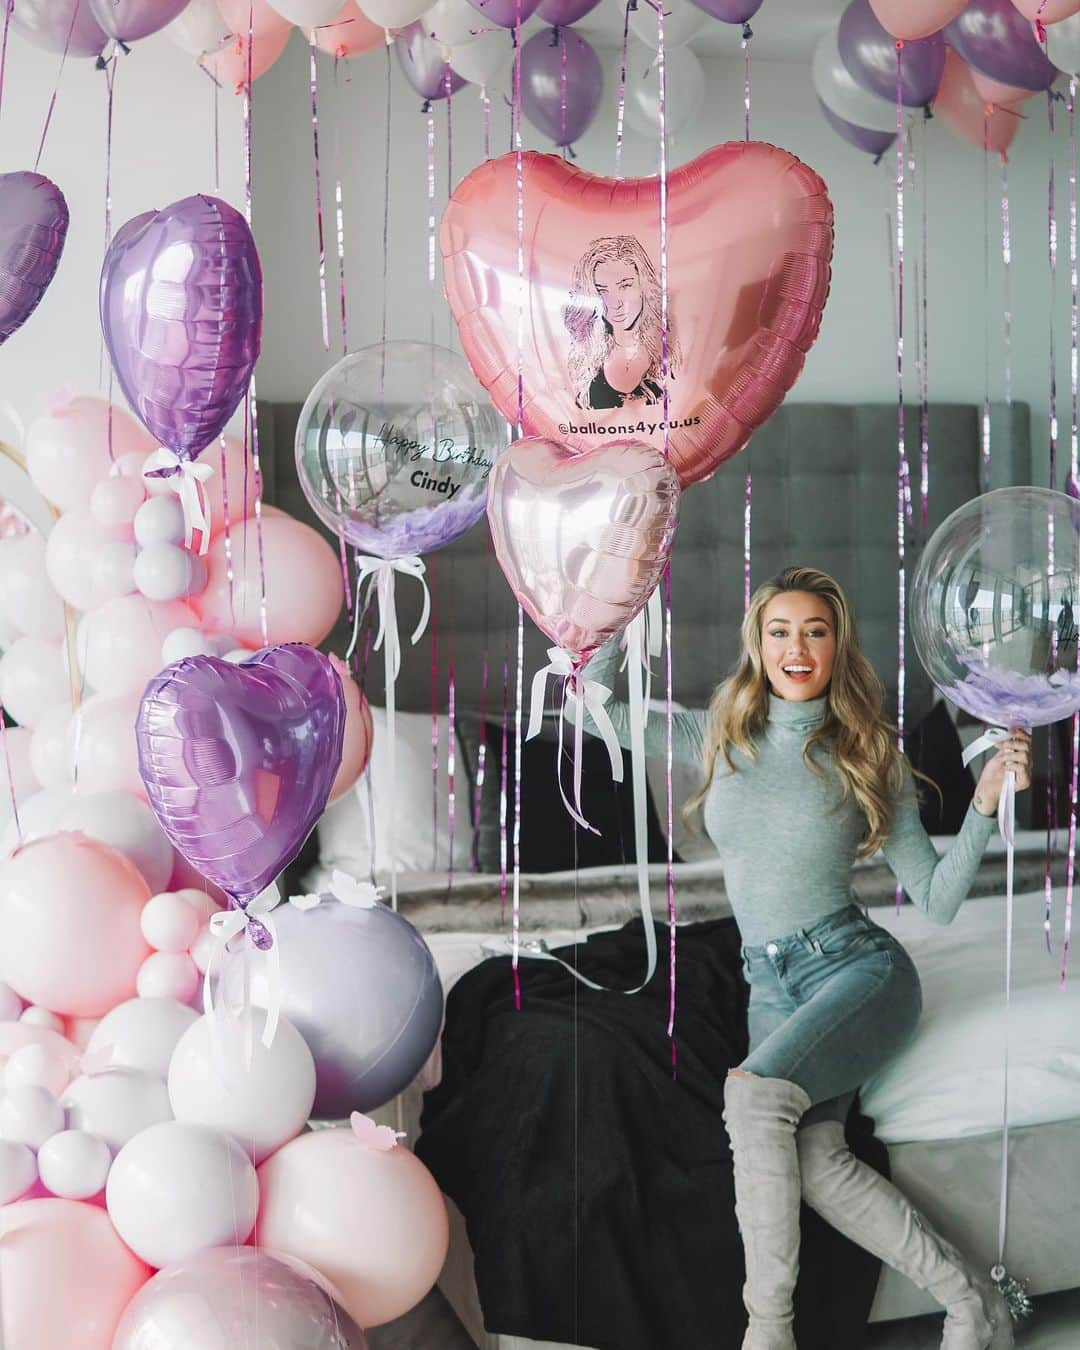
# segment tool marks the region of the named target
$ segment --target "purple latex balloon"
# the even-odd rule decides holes
[[[443,1011],[442,987],[433,956],[420,934],[406,919],[385,906],[359,907],[325,895],[316,907],[302,910],[288,903],[273,911],[280,949],[282,1013],[301,1033],[315,1060],[317,1083],[312,1119],[345,1119],[354,1109],[367,1114],[390,1101],[411,1083],[430,1055],[440,1033]],[[222,987],[225,999],[240,999],[244,976],[243,961],[227,961]],[[265,972],[252,973],[251,999],[258,1005],[266,1000]]]
[[[877,131],[856,125],[838,116],[819,98],[819,105],[829,125],[848,143],[858,149],[879,158],[895,143],[895,133]]]
[[[586,39],[572,29],[542,30],[534,34],[523,46],[521,52],[521,87],[522,109],[526,118],[559,147],[569,146],[581,137],[595,118],[603,94],[603,76],[600,60]],[[565,108],[563,77],[564,72],[562,48],[565,48]]]
[[[57,54],[67,51],[69,56],[94,57],[100,55],[109,38],[94,18],[87,0],[18,0],[12,15],[12,26],[35,45]]]
[[[205,877],[241,903],[254,897],[272,882],[297,853],[323,811],[341,760],[346,705],[340,680],[327,656],[303,644],[284,644],[265,649],[239,665],[201,654],[169,665],[148,683],[136,721],[140,772],[151,808],[174,847]]]
[[[468,0],[485,19],[490,24],[509,29],[515,28],[518,17],[523,25],[538,8],[539,0]]]
[[[839,21],[838,40],[840,56],[846,68],[861,87],[895,104],[897,89],[897,41],[880,23],[867,0],[852,0]],[[901,69],[901,94],[903,104],[908,107],[926,107],[937,94],[944,70],[946,46],[941,32],[923,39],[906,41],[903,45]]]
[[[443,48],[428,36],[422,23],[417,21],[395,34],[395,48],[400,66],[412,86],[420,96],[429,102],[445,98],[447,64]],[[450,93],[456,92],[468,82],[452,70],[450,76]]]
[[[100,315],[105,340],[117,379],[132,409],[153,436],[183,459],[192,459],[219,436],[247,390],[260,347],[262,316],[262,273],[252,233],[243,216],[221,199],[197,194],[131,219],[116,233],[105,257],[100,280]]]
[[[761,6],[764,0],[691,0],[697,7],[720,21],[733,24],[743,24],[749,21]]]
[[[1037,91],[1048,89],[1059,72],[1044,54],[1034,35],[1032,24],[1014,6],[1011,0],[971,0],[965,10],[944,29],[945,39],[965,62],[987,77],[1015,87]]]
[[[591,12],[599,4],[599,0],[541,0],[535,11],[538,17],[552,26],[560,27],[575,23]]]
[[[166,26],[186,8],[189,0],[82,0],[82,5],[89,7],[95,19],[108,36],[123,42],[133,41],[148,36]]]
[[[69,221],[68,207],[60,189],[45,176],[31,172],[20,171],[0,175],[0,344],[25,322],[41,300],[56,271],[64,245]]]

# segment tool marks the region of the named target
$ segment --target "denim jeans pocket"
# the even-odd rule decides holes
[[[886,930],[866,919],[838,926],[817,939],[818,948],[824,956],[837,957],[865,951],[883,951],[891,954],[895,940]]]

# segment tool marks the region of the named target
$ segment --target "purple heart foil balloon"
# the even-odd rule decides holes
[[[346,706],[341,681],[327,656],[304,644],[283,644],[265,649],[239,665],[200,654],[165,667],[147,686],[135,721],[140,771],[150,805],[170,842],[201,874],[243,905],[270,885],[296,855],[325,808],[341,760]]]
[[[447,79],[448,67],[443,48],[428,35],[423,24],[417,21],[397,32],[394,41],[400,67],[411,85],[424,100],[429,102],[445,98],[447,94]],[[449,70],[449,93],[455,93],[468,83],[454,71]]]
[[[100,286],[100,316],[105,341],[118,381],[130,405],[150,433],[182,459],[193,459],[220,434],[246,392],[260,350],[263,302],[261,266],[253,237],[244,216],[219,198],[198,194],[129,220],[115,235],[103,262]]]
[[[68,206],[62,192],[51,180],[37,173],[20,171],[0,174],[0,344],[23,324],[40,302],[56,271],[65,242],[69,220]]]

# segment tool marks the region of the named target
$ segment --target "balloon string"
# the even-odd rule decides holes
[[[1058,419],[1057,412],[1056,347],[1054,318],[1057,296],[1057,251],[1056,184],[1054,157],[1055,116],[1053,91],[1047,90],[1047,124],[1049,136],[1047,194],[1047,228],[1049,291],[1048,359],[1049,363],[1048,415],[1049,425],[1049,485],[1052,490],[1057,486]],[[1045,915],[1048,920],[1051,912],[1053,892],[1052,859],[1056,833],[1056,810],[1054,772],[1054,731],[1047,727],[1046,840],[1044,881]],[[1053,577],[1055,571],[1055,548],[1053,515],[1048,511],[1047,519],[1048,541],[1048,574]],[[1058,633],[1056,627],[1052,634],[1053,666],[1057,664]]]
[[[225,436],[223,432],[220,437],[220,466],[224,529],[224,551],[226,567],[226,574],[229,593],[230,622],[232,627],[236,626],[233,558],[232,527],[230,512],[228,481],[228,466]]]
[[[318,274],[322,341],[324,350],[329,351],[330,346],[329,337],[325,266],[325,242],[323,217],[319,139],[317,48],[315,33],[312,29],[309,41],[310,51],[310,72],[309,77],[310,91],[316,216],[318,255]]]
[[[524,250],[525,217],[524,212],[524,173],[521,129],[522,121],[522,0],[515,0],[513,95],[512,102],[512,134],[515,159],[516,254],[518,276],[516,342],[517,378],[517,435],[523,436],[524,385],[523,380],[523,348],[525,307],[527,296]],[[519,600],[517,607],[516,675],[515,686],[514,797],[513,833],[512,837],[513,885],[512,905],[513,947],[512,962],[515,1008],[521,1008],[521,990],[519,966],[520,932],[520,852],[522,775],[522,730],[524,671],[524,610]]]
[[[744,140],[748,142],[750,138],[751,100],[751,59],[750,42],[752,35],[749,25],[745,23],[741,40],[744,70],[743,93],[744,131]]]
[[[117,60],[115,54],[104,66],[106,86],[106,134],[104,190],[104,242],[103,255],[108,252],[112,236],[112,197],[111,186],[114,89]],[[112,368],[110,362],[109,369],[110,383],[108,403],[108,436],[110,461],[113,457],[112,446]],[[98,385],[100,390],[104,380],[105,358],[104,333],[102,329],[99,335],[99,364]]]
[[[430,674],[431,739],[432,830],[432,872],[437,871],[439,867],[438,856],[438,813],[439,803],[438,780],[440,738],[438,680],[438,655],[439,615],[437,597],[432,612],[431,634],[432,636]]]
[[[992,1274],[1000,1280],[1005,1277],[1004,1260],[1007,1225],[1009,1131],[1009,1084],[1014,892],[1015,776],[1010,770],[1005,776],[999,814],[1006,845],[1007,890],[1006,901],[1005,1015],[1005,1027],[1003,1061],[1003,1101],[1002,1148],[999,1190],[999,1207],[997,1264]]]
[[[1077,158],[1075,109],[1076,101],[1076,78],[1070,76],[1068,99],[1069,175],[1070,346],[1070,457],[1071,481],[1074,486],[1080,475],[1080,366],[1078,362],[1078,318],[1080,314],[1080,279],[1078,275],[1077,240]],[[1078,799],[1080,795],[1080,713],[1075,713],[1072,720],[1071,750],[1072,754],[1067,869],[1062,961],[1060,984],[1065,985],[1071,932],[1075,871]],[[1049,924],[1047,920],[1047,941],[1049,950]]]
[[[427,279],[429,284],[430,328],[429,340],[434,346],[436,292],[435,288],[436,216],[435,120],[433,106],[429,101],[427,105],[427,198],[428,208],[427,231]]]
[[[509,734],[509,633],[507,632],[504,646],[503,667],[503,695],[502,699],[499,824],[500,830],[500,880],[501,922],[505,923],[505,916],[508,888],[507,883],[509,863],[508,804],[509,799],[508,758]]]
[[[71,17],[60,62],[42,130],[34,165],[34,173],[38,170],[57,99],[58,93],[72,38],[75,23],[79,10],[78,2],[73,8]]]
[[[1007,409],[1011,407],[1012,401],[1012,306],[1011,283],[1011,239],[1010,208],[1007,158],[1003,152],[1000,157],[1002,253],[1004,297],[1003,316],[1004,358],[1004,396]]]
[[[479,743],[473,801],[473,821],[476,826],[480,820],[487,765],[487,705],[489,674],[491,576],[493,549],[489,530],[485,543],[484,588],[484,639],[479,700],[481,733]],[[474,827],[471,852],[471,871],[479,872],[479,831]]]
[[[989,163],[989,111],[984,116],[983,157],[983,258],[984,302],[984,388],[981,433],[981,476],[980,491],[987,492],[990,486],[991,450],[990,357],[990,331],[989,318],[990,296]]]
[[[636,6],[636,0],[627,0],[624,10],[624,20],[622,40],[616,128],[615,179],[622,179],[622,154],[624,135],[626,93],[627,81],[629,20],[631,8]]]
[[[920,480],[921,522],[923,531],[927,531],[930,486],[929,475],[929,401],[928,362],[929,358],[928,337],[928,176],[926,172],[926,119],[922,119],[921,144],[923,168],[920,199],[921,209],[921,239],[922,289],[917,331],[920,408]]]
[[[334,68],[335,114],[332,139],[335,181],[335,221],[342,349],[343,357],[349,352],[346,298],[345,233],[340,147],[341,107],[341,95],[339,75],[340,60],[334,57]],[[346,595],[348,599],[348,583],[346,579]],[[346,565],[346,578],[349,570]]]
[[[219,100],[220,88],[217,80],[211,80],[212,101],[213,185],[213,195],[220,195],[220,183],[221,179],[220,168],[220,109]]]
[[[744,612],[749,610],[751,595],[751,541],[753,484],[752,473],[748,468],[745,479],[744,500],[744,528],[743,532],[744,558]],[[750,138],[751,100],[751,63],[750,40],[752,36],[748,25],[745,24],[741,41],[744,68],[743,101],[744,141],[749,142]]]
[[[903,125],[902,40],[896,43],[896,106],[897,128],[895,234],[896,262],[896,361],[898,410],[897,417],[897,520],[898,628],[897,737],[898,752],[902,755],[904,750],[906,651],[906,489],[907,479],[906,436],[903,380],[904,370],[904,209],[905,159]],[[895,893],[896,909],[900,908],[903,896],[903,887],[897,882]]]
[[[14,0],[6,0],[3,30],[2,44],[0,44],[0,110],[2,110],[3,100],[4,81],[9,32],[14,6]]]
[[[392,101],[392,67],[391,48],[388,41],[385,50],[386,54],[385,111],[384,178],[383,226],[382,249],[382,296],[381,343],[386,344],[388,328],[388,300],[390,196],[391,180],[391,123]]]
[[[7,731],[7,719],[5,715],[2,702],[0,702],[0,738],[2,742],[3,753],[13,820],[15,825],[18,844],[20,848],[24,842],[18,807],[14,775],[12,768],[9,743]]]
[[[250,426],[251,455],[254,480],[254,507],[260,587],[259,597],[260,628],[263,645],[269,645],[265,561],[262,524],[262,485],[255,374],[250,377],[247,401],[247,409]],[[245,216],[250,229],[252,223],[252,92],[253,74],[252,67],[254,32],[254,0],[249,0],[247,62],[243,112],[244,184]]]
[[[485,84],[481,88],[482,121],[483,155],[485,161],[490,160],[491,156],[491,101]]]
[[[560,102],[562,157],[565,162],[569,157],[566,142],[567,116],[567,52],[564,34],[562,28],[556,27],[557,39],[560,51]]]

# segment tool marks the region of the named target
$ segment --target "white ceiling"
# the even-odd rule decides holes
[[[808,63],[814,46],[822,33],[837,22],[846,5],[846,0],[765,0],[751,22],[754,37],[751,48],[752,56],[758,59]],[[600,5],[575,26],[604,46],[620,46],[622,38],[624,9],[623,0],[600,0]],[[710,19],[690,44],[699,54],[706,53],[716,56],[739,54],[740,27]],[[678,5],[689,5],[692,0],[668,0],[664,13],[669,13]],[[650,0],[637,0],[640,7],[647,7]]]

